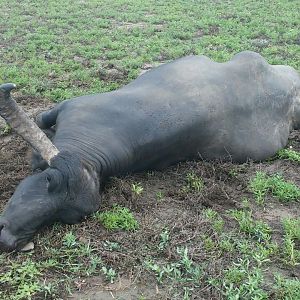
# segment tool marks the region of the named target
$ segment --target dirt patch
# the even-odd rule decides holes
[[[148,28],[150,26],[148,23],[142,22],[133,23],[131,22],[120,22],[116,21],[112,23],[113,26],[120,29],[124,29],[128,31],[130,31],[137,28],[142,29]],[[156,32],[158,32],[162,31],[165,26],[164,24],[154,24],[150,25],[153,27]]]
[[[153,298],[154,294],[156,299],[164,299],[164,294],[155,282],[151,283],[139,284],[135,284],[131,279],[125,278],[119,278],[116,282],[112,284],[108,284],[100,277],[95,277],[84,282],[84,292],[77,292],[73,294],[67,299],[76,300],[107,300],[120,299],[124,300],[141,299],[148,299]]]

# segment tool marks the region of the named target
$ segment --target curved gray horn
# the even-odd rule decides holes
[[[21,107],[20,108],[10,94],[11,91],[16,88],[16,85],[11,83],[8,83],[0,85],[0,114],[6,121],[16,132],[19,135],[33,147],[48,163],[50,166],[50,161],[53,157],[57,155],[59,151],[48,138],[45,134],[26,114]]]

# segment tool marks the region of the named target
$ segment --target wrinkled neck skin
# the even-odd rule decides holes
[[[117,176],[128,172],[133,162],[133,145],[131,145],[128,138],[123,140],[120,136],[113,136],[114,141],[112,141],[112,136],[108,137],[104,134],[97,132],[98,136],[93,138],[92,134],[86,135],[80,131],[71,136],[64,136],[61,138],[56,136],[54,140],[55,144],[59,149],[63,149],[80,157],[81,161],[88,167],[87,170],[90,173],[97,174],[92,176],[93,179],[96,175],[101,186],[111,176]]]

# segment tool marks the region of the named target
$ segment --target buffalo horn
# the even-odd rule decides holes
[[[16,102],[11,96],[10,92],[17,87],[16,85],[11,83],[8,83],[0,85],[0,114],[6,121],[16,132],[19,135],[35,149],[48,163],[50,166],[50,161],[53,157],[57,155],[59,151],[48,138],[45,134],[26,114],[21,107],[18,106]]]

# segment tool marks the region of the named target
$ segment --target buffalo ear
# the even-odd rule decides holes
[[[49,171],[48,171],[46,176],[48,191],[51,192],[57,191],[61,189],[62,187],[63,176],[62,176],[61,172],[56,169],[53,169],[49,168]]]

